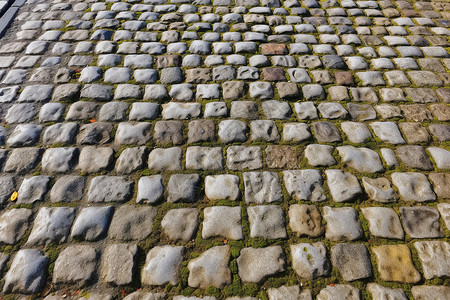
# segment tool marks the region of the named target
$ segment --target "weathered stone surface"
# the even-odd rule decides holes
[[[369,125],[373,130],[375,135],[382,141],[386,143],[395,144],[405,144],[406,142],[403,138],[397,126],[394,122],[373,122]]]
[[[287,238],[285,226],[285,219],[283,210],[279,206],[275,205],[261,205],[259,206],[253,206],[247,208],[248,217],[250,222],[250,236],[254,238],[261,237],[267,239]]]
[[[134,172],[143,167],[145,161],[146,153],[147,152],[146,147],[133,147],[131,148],[127,148],[123,150],[116,162],[116,168],[115,166],[116,171],[120,174],[129,174]]]
[[[180,208],[176,209],[169,210],[162,220],[161,226],[165,235],[170,239],[175,241],[180,240],[186,242],[190,240],[195,232],[198,226],[198,218],[199,214],[196,208]]]
[[[30,246],[41,245],[46,245],[51,242],[60,243],[65,242],[66,240],[75,217],[75,209],[67,207],[41,207],[34,221],[34,225],[26,244]]]
[[[71,233],[71,237],[89,241],[95,241],[105,236],[110,222],[113,211],[113,207],[109,206],[110,207],[87,207],[81,210],[74,222]]]
[[[450,246],[447,242],[443,241],[427,241],[425,242],[415,242],[414,245],[416,249],[423,268],[424,278],[429,279],[443,277],[448,277],[450,270]]]
[[[5,203],[11,197],[12,193],[12,191],[16,190],[16,182],[15,177],[11,176],[1,176],[0,179],[0,203]]]
[[[407,234],[414,238],[432,238],[443,237],[444,235],[440,225],[439,214],[436,208],[425,206],[421,207],[417,206],[415,207],[400,207],[400,211],[402,216],[402,220],[403,226]]]
[[[82,149],[80,153],[78,166],[76,167],[83,173],[95,173],[107,170],[111,163],[113,159],[113,150],[108,147],[103,147],[87,146]]]
[[[150,152],[148,159],[148,167],[150,170],[161,171],[175,171],[181,169],[181,165],[182,149],[178,147],[173,147],[169,148],[156,148]]]
[[[296,147],[279,145],[270,145],[265,148],[266,156],[266,163],[269,168],[288,169],[293,169],[298,168],[299,162],[300,152]]]
[[[111,132],[113,128],[112,125],[108,123],[96,122],[97,123],[88,124],[81,126],[77,139],[77,142],[81,144],[92,144],[90,145],[96,144],[101,145],[106,144],[110,141],[111,137]]]
[[[410,250],[407,245],[401,244],[399,245],[385,245],[373,247],[372,250],[375,254],[380,278],[385,281],[394,281],[406,283],[415,283],[420,281],[421,277],[419,273],[415,268],[412,262]]]
[[[429,147],[427,149],[431,155],[438,169],[450,169],[450,151],[437,147]]]
[[[128,200],[131,195],[133,183],[132,181],[126,181],[126,177],[114,176],[97,176],[92,179],[90,185],[88,193],[88,202],[124,202]]]
[[[188,285],[192,287],[198,287],[204,289],[211,285],[220,288],[222,288],[231,283],[231,272],[228,266],[230,255],[230,251],[229,246],[217,246],[209,249],[202,253],[199,257],[194,259],[189,262],[188,267],[189,270]]]
[[[442,217],[447,228],[450,228],[450,203],[440,203],[436,206],[439,211]]]
[[[336,284],[332,286],[328,286],[320,291],[320,292],[317,296],[317,300],[359,300],[360,298],[360,291],[356,288],[352,287],[351,285],[345,284]]]
[[[436,195],[432,192],[431,186],[425,175],[420,173],[407,172],[407,173],[394,172],[391,176],[393,184],[398,188],[401,198],[406,201],[414,201],[418,202],[431,201],[436,199]]]
[[[362,189],[359,182],[355,176],[348,172],[344,172],[340,170],[327,170],[325,171],[327,178],[327,183],[334,201],[339,202],[343,202],[350,201],[362,193]]]
[[[287,191],[291,197],[297,200],[318,201],[324,201],[326,198],[322,185],[323,181],[321,174],[319,170],[307,169],[308,170],[303,170],[283,171],[283,177],[285,186]]]
[[[97,259],[97,252],[93,247],[86,245],[74,245],[68,247],[62,251],[56,260],[53,275],[53,283],[64,283],[82,287],[88,285],[95,276]]]
[[[305,156],[307,159],[309,164],[313,166],[329,166],[334,165],[337,163],[335,159],[332,155],[332,154],[334,150],[333,146],[327,145],[313,144],[311,144],[306,147],[305,152]]]
[[[312,294],[311,290],[307,290],[301,291],[300,287],[297,285],[293,285],[295,286],[282,286],[278,288],[272,288],[268,289],[268,292],[269,300],[292,300],[296,299],[301,300],[312,300]],[[253,300],[251,299],[244,299],[247,300]]]
[[[85,178],[80,176],[67,175],[59,178],[54,184],[50,193],[50,200],[53,202],[74,202],[79,201],[82,199],[85,186]]]
[[[6,162],[4,170],[6,172],[11,172],[19,174],[25,174],[36,166],[40,159],[41,149],[37,148],[20,148],[18,149],[14,149],[9,157]]]
[[[395,289],[382,286],[375,283],[370,283],[367,285],[367,289],[371,294],[373,299],[375,300],[390,299],[402,300],[406,300],[408,299],[404,291],[400,288],[395,288]]]
[[[143,145],[149,141],[150,137],[150,124],[142,122],[140,123],[133,123],[123,122],[118,125],[117,130],[115,137],[115,143],[119,145],[128,145],[132,144]]]
[[[210,147],[192,146],[187,148],[186,153],[186,169],[205,170],[223,170],[223,155],[221,147]]]
[[[141,290],[139,290],[128,295],[123,299],[126,300],[163,300],[167,299],[167,295],[165,293],[161,293],[145,292]],[[175,296],[174,299],[178,297],[179,300],[185,296]],[[92,293],[91,296],[92,298]]]
[[[372,276],[372,269],[369,256],[369,253],[365,245],[359,244],[342,243],[336,245],[331,248],[331,255],[333,266],[337,268],[344,280],[349,281],[365,278]]]
[[[415,300],[423,300],[432,298],[433,299],[441,300],[445,300],[450,292],[450,287],[442,285],[443,286],[420,285],[422,286],[413,286],[411,290],[412,293]]]
[[[290,246],[291,251],[292,261],[293,268],[299,277],[310,280],[313,280],[323,276],[327,276],[330,272],[331,268],[331,264],[327,257],[327,252],[326,248],[322,242],[312,243],[313,244],[306,243],[302,243]]]
[[[227,148],[227,168],[234,170],[243,170],[248,169],[253,170],[262,168],[262,152],[260,147],[254,146],[249,147],[243,146],[231,146]]]
[[[48,189],[48,185],[50,181],[50,177],[41,175],[39,176],[34,176],[29,178],[25,178],[22,183],[19,189],[18,194],[19,192],[17,203],[33,203],[37,201],[43,201]]]
[[[171,175],[167,186],[168,194],[167,201],[172,203],[183,202],[195,202],[198,192],[198,188],[197,187],[199,183],[200,177],[198,174],[175,174]]]
[[[374,178],[362,177],[362,181],[365,191],[370,198],[376,201],[385,203],[397,201],[396,200],[398,197],[396,193],[392,188],[389,180],[382,177],[378,178]]]
[[[133,273],[135,266],[135,257],[137,253],[137,246],[133,244],[113,244],[108,246],[102,256],[102,260],[101,277],[105,282],[117,285],[125,285],[131,283],[133,279]]]
[[[215,207],[208,207],[204,209],[204,217],[202,235],[202,239],[207,239],[211,237],[221,236],[232,240],[239,240],[243,238],[242,228],[241,221],[241,207],[213,206]]]
[[[283,250],[280,246],[269,246],[271,247],[259,248],[243,248],[240,253],[240,255],[237,260],[239,276],[243,282],[258,283],[270,275],[274,275],[285,270],[285,256]]]
[[[371,235],[384,238],[400,239],[401,240],[403,239],[404,235],[400,221],[398,216],[392,208],[382,207],[365,207],[360,209],[364,216],[369,222],[369,230]]]
[[[367,148],[358,148],[351,146],[341,146],[336,148],[338,151],[343,163],[355,169],[360,172],[365,173],[370,173],[383,172],[384,170],[379,155],[374,151]]]
[[[335,241],[339,241],[344,240],[351,241],[360,239],[363,235],[363,230],[361,225],[359,219],[357,211],[353,208],[349,207],[333,208],[326,206],[323,209],[323,217],[327,223],[325,235],[326,238]]]
[[[5,277],[5,283],[3,288],[3,292],[8,293],[14,293],[35,294],[41,292],[44,287],[46,282],[46,278],[48,259],[41,251],[34,249],[24,249],[17,252],[9,270]]]
[[[245,191],[245,199],[246,203],[255,203],[259,204],[277,202],[283,199],[281,187],[278,175],[277,173],[264,171],[265,172],[244,172],[243,175]]]
[[[311,237],[317,237],[323,235],[324,229],[321,222],[322,220],[321,215],[319,209],[314,205],[298,204],[294,204],[289,207],[289,225],[292,231],[298,235],[296,236],[301,236],[305,235]]]
[[[155,123],[153,139],[156,143],[163,144],[168,144],[177,145],[183,143],[183,123],[179,121],[159,121]]]
[[[144,176],[139,179],[138,186],[138,193],[136,201],[138,203],[143,203],[147,204],[158,203],[163,197],[164,190],[163,183],[163,177],[160,175],[154,175],[152,176]]]
[[[32,214],[32,212],[30,209],[22,208],[8,210],[0,216],[0,242],[8,244],[14,244],[18,242],[23,236],[28,229]]]
[[[404,164],[408,167],[423,170],[433,170],[433,167],[429,158],[425,150],[422,146],[417,146],[409,145],[407,146],[402,146],[396,149],[396,154]]]
[[[235,175],[225,174],[227,175],[212,175],[206,176],[205,181],[205,194],[208,199],[213,200],[237,200],[240,194],[239,187],[239,177]]]
[[[321,121],[319,122],[315,122],[311,123],[312,128],[315,135],[316,140],[320,143],[328,143],[339,142],[342,140],[339,131],[336,126],[332,123],[330,122]]]
[[[121,205],[115,212],[112,220],[110,226],[108,237],[113,239],[126,241],[137,240],[142,240],[146,238],[151,234],[153,225],[158,209],[153,207],[145,206]]]
[[[181,265],[183,261],[184,247],[182,246],[171,246],[167,245],[165,246],[158,246],[153,248],[148,252],[142,274],[142,283],[149,285],[164,285],[168,283],[175,285],[179,282],[179,274],[181,269]]]

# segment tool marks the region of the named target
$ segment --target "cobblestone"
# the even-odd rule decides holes
[[[136,0],[125,2],[100,2],[16,1],[7,12],[18,13],[0,39],[0,239],[0,272],[4,276],[1,298],[40,297],[47,299],[116,299],[330,299],[389,298],[446,299],[448,273],[449,185],[450,100],[448,6],[443,0],[428,2],[401,1],[229,0]],[[394,282],[394,287],[379,282]]]

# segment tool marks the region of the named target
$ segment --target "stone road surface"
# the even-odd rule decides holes
[[[450,2],[446,0],[419,1],[285,0],[220,0],[28,1],[21,7],[16,18],[0,42],[0,168],[0,286],[3,299],[229,299],[307,300],[312,299],[448,299],[450,292],[450,43]]]

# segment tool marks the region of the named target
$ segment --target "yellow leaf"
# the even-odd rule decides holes
[[[11,201],[15,201],[16,200],[18,196],[18,192],[16,191],[14,191],[11,196],[10,199]]]

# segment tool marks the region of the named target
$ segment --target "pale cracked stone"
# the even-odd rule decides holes
[[[156,148],[150,152],[148,159],[148,167],[150,170],[161,171],[173,171],[180,170],[181,168],[182,149],[178,147],[172,147],[168,148]]]
[[[327,184],[329,188],[334,201],[337,202],[343,202],[350,201],[362,193],[362,189],[357,178],[349,172],[344,172],[340,170],[327,170],[325,171],[327,178]]]
[[[414,245],[418,253],[422,266],[425,279],[442,278],[440,277],[447,278],[450,276],[450,243],[443,241],[426,241],[422,242],[415,242]]]
[[[133,244],[113,244],[107,246],[102,256],[101,275],[103,281],[112,284],[120,286],[132,283],[133,277],[133,273],[135,266],[135,258],[138,250],[137,245]]]
[[[122,299],[127,300],[166,300],[168,296],[164,293],[147,292],[140,290],[127,295],[125,298]],[[181,299],[178,297],[185,297],[183,296],[176,296],[172,299],[177,299],[175,298]],[[103,298],[99,299],[93,299],[96,300],[102,300]],[[85,299],[81,299],[79,300],[83,300]],[[92,293],[91,296],[92,298]],[[111,299],[106,299],[109,300]]]
[[[369,283],[367,286],[367,290],[369,291],[372,296],[373,300],[386,300],[390,299],[397,300],[408,300],[408,299],[403,289],[399,288],[390,288],[374,283]]]
[[[105,236],[114,210],[112,206],[106,207],[87,207],[82,209],[75,220],[71,233],[71,237],[72,237],[88,241],[95,241]]]
[[[400,207],[400,211],[402,216],[402,221],[405,232],[413,238],[436,238],[443,237],[444,233],[441,227],[440,222],[440,216],[438,211],[436,208],[427,206],[416,206],[412,207]]]
[[[131,195],[132,191],[133,181],[126,181],[126,177],[116,176],[97,176],[92,179],[90,185],[88,193],[88,202],[92,202],[96,203],[101,202],[124,202],[128,200]]]
[[[210,147],[192,146],[187,148],[186,153],[186,169],[203,170],[223,170],[223,155],[221,147]]]
[[[322,220],[321,215],[319,209],[314,205],[298,204],[294,204],[289,207],[289,225],[292,231],[298,236],[302,236],[317,237],[323,235],[324,231],[322,224]]]
[[[73,168],[76,163],[78,154],[78,148],[50,148],[45,151],[42,158],[42,170],[46,173],[50,174],[55,173],[64,173],[69,171]]]
[[[127,241],[136,240],[142,240],[148,237],[151,233],[153,224],[157,214],[158,209],[154,207],[144,206],[123,205],[117,208],[115,212],[109,228],[108,237],[112,239]]]
[[[97,258],[97,251],[92,247],[88,245],[70,245],[60,253],[54,264],[53,279],[53,283],[59,284],[60,283],[70,284],[73,286],[77,286],[82,287],[87,285],[94,279],[96,270]]]
[[[5,282],[3,289],[3,293],[12,293],[35,294],[41,292],[44,287],[46,282],[48,259],[41,251],[34,249],[24,249],[18,251],[14,258],[14,259],[8,272],[4,278]]]
[[[224,175],[212,175],[206,176],[205,181],[205,194],[208,199],[213,200],[237,200],[240,194],[239,189],[239,177],[235,175],[226,174]]]
[[[198,218],[199,214],[197,208],[180,208],[169,210],[164,217],[161,222],[161,226],[162,230],[167,237],[171,240],[176,241],[188,242],[193,236],[198,226]]]
[[[255,203],[259,204],[277,202],[283,200],[282,190],[278,174],[273,172],[262,171],[264,172],[245,172],[242,174],[244,182],[245,192],[245,203]]]
[[[306,147],[304,154],[308,161],[308,164],[314,166],[331,166],[336,164],[337,163],[335,159],[332,155],[332,154],[334,150],[333,146],[327,145],[315,144],[311,144]]]
[[[215,207],[206,207],[204,210],[204,217],[202,233],[202,238],[207,239],[211,237],[221,236],[232,240],[239,240],[243,238],[242,228],[241,221],[241,207],[213,206]]]
[[[163,110],[162,111],[162,115],[164,119],[181,119],[179,120],[195,118],[199,116],[201,112],[201,103],[184,103],[170,102],[162,105]]]
[[[431,155],[431,156],[436,164],[437,168],[442,169],[450,169],[450,151],[437,147],[429,147],[427,149]]]
[[[336,148],[340,155],[343,163],[356,170],[363,173],[370,173],[383,172],[384,170],[381,160],[378,154],[374,151],[367,148],[358,148],[351,146],[341,146]]]
[[[150,140],[150,132],[151,124],[143,122],[137,123],[125,122],[121,122],[123,123],[119,123],[115,136],[115,143],[119,145],[128,145],[132,144],[143,145]]]
[[[323,184],[323,179],[319,170],[307,169],[305,170],[299,170],[283,171],[283,177],[285,186],[287,191],[291,197],[297,200],[301,201],[303,200],[317,202],[327,200],[322,186]]]
[[[103,147],[87,146],[82,149],[80,153],[78,166],[77,167],[78,170],[83,173],[95,173],[107,170],[107,169],[113,160],[113,156],[114,152],[112,148],[107,147]]]
[[[157,246],[153,248],[148,252],[143,270],[142,271],[142,284],[151,285],[164,285],[168,283],[175,285],[178,283],[183,260],[184,248],[183,246],[174,246],[167,245],[163,246]]]
[[[371,199],[380,202],[384,203],[395,202],[399,196],[397,194],[391,186],[391,184],[389,180],[383,177],[377,178],[362,177],[362,181],[365,191]]]
[[[229,246],[225,245],[226,246],[216,246],[209,249],[204,252],[198,257],[191,260],[188,264],[189,273],[188,284],[191,287],[205,289],[210,286],[214,286],[218,288],[222,288],[231,283],[231,271],[228,266],[230,258],[230,251]]]
[[[231,146],[227,148],[226,156],[227,154],[227,167],[232,170],[240,170],[251,169],[249,170],[259,169],[263,167],[262,160],[262,152],[260,147],[254,146],[247,147],[245,146]]]
[[[292,259],[292,265],[297,275],[301,278],[311,280],[317,279],[317,278],[329,275],[331,269],[331,265],[329,260],[327,257],[327,252],[326,248],[322,242],[312,243],[313,244],[305,243],[296,244],[290,246]]]
[[[258,283],[269,276],[285,271],[285,256],[281,246],[269,246],[271,247],[259,248],[243,248],[240,252],[240,254],[237,260],[238,268],[238,274],[243,282]]]
[[[450,203],[440,203],[437,205],[437,209],[439,210],[441,217],[442,217],[447,228],[450,228]]]
[[[136,200],[137,203],[152,204],[160,202],[163,198],[164,194],[163,179],[163,175],[153,175],[151,176],[143,176],[139,179],[138,186],[138,192]]]
[[[331,248],[331,255],[333,266],[339,270],[339,272],[345,281],[351,281],[366,278],[372,276],[372,270],[369,253],[365,245],[363,244],[340,243],[336,245]]]
[[[332,286],[328,286],[321,290],[316,299],[319,300],[359,300],[360,298],[360,293],[359,289],[347,284],[336,284]]]
[[[330,208],[332,207],[324,206],[323,209],[323,217],[327,223],[326,228],[325,237],[333,241],[339,241],[344,240],[351,241],[360,239],[363,235],[364,232],[361,225],[359,218],[358,213],[354,208],[350,207]]]
[[[398,188],[400,196],[404,201],[415,201],[417,202],[432,201],[436,199],[436,196],[433,191],[429,182],[424,174],[411,172],[402,173],[396,172],[391,174],[393,184]]]
[[[28,246],[44,245],[45,246],[52,242],[59,243],[65,242],[66,240],[75,217],[75,209],[68,207],[44,207],[40,208],[34,221],[34,225],[26,244]]]
[[[294,285],[292,286],[282,286],[278,288],[269,288],[267,292],[268,292],[269,300],[312,300],[313,298],[311,290],[306,290],[302,291],[299,285]],[[251,300],[253,299],[249,299],[247,300]],[[247,299],[242,299],[245,300]]]
[[[398,127],[396,123],[392,122],[372,122],[370,125],[375,134],[381,141],[385,143],[396,144],[405,144],[406,142],[403,138]]]
[[[369,230],[371,235],[378,237],[384,238],[397,239],[402,240],[404,236],[403,230],[398,216],[392,208],[384,207],[366,207],[361,208],[364,218],[368,220],[369,224]]]
[[[247,211],[250,224],[250,237],[255,238],[260,237],[266,239],[271,239],[286,238],[287,234],[285,226],[285,220],[284,213],[281,207],[276,205],[259,205],[257,206],[252,206],[247,208]]]
[[[411,291],[415,300],[425,300],[429,299],[442,300],[447,300],[450,293],[450,287],[442,285],[443,286],[422,285],[420,286],[412,286]]]
[[[386,281],[395,281],[405,283],[415,283],[420,281],[421,277],[420,273],[415,268],[412,261],[410,251],[407,245],[403,244],[396,245],[385,245],[373,247],[372,250],[375,254],[378,268],[378,272],[381,280]]]
[[[18,242],[23,236],[29,227],[30,219],[31,221],[32,212],[30,209],[22,208],[18,208],[9,210],[2,214],[0,218],[0,242],[7,244],[14,244]]]
[[[357,122],[351,122],[347,121],[341,123],[341,129],[343,130],[347,137],[350,142],[355,143],[363,143],[369,140],[372,136],[366,124]]]

